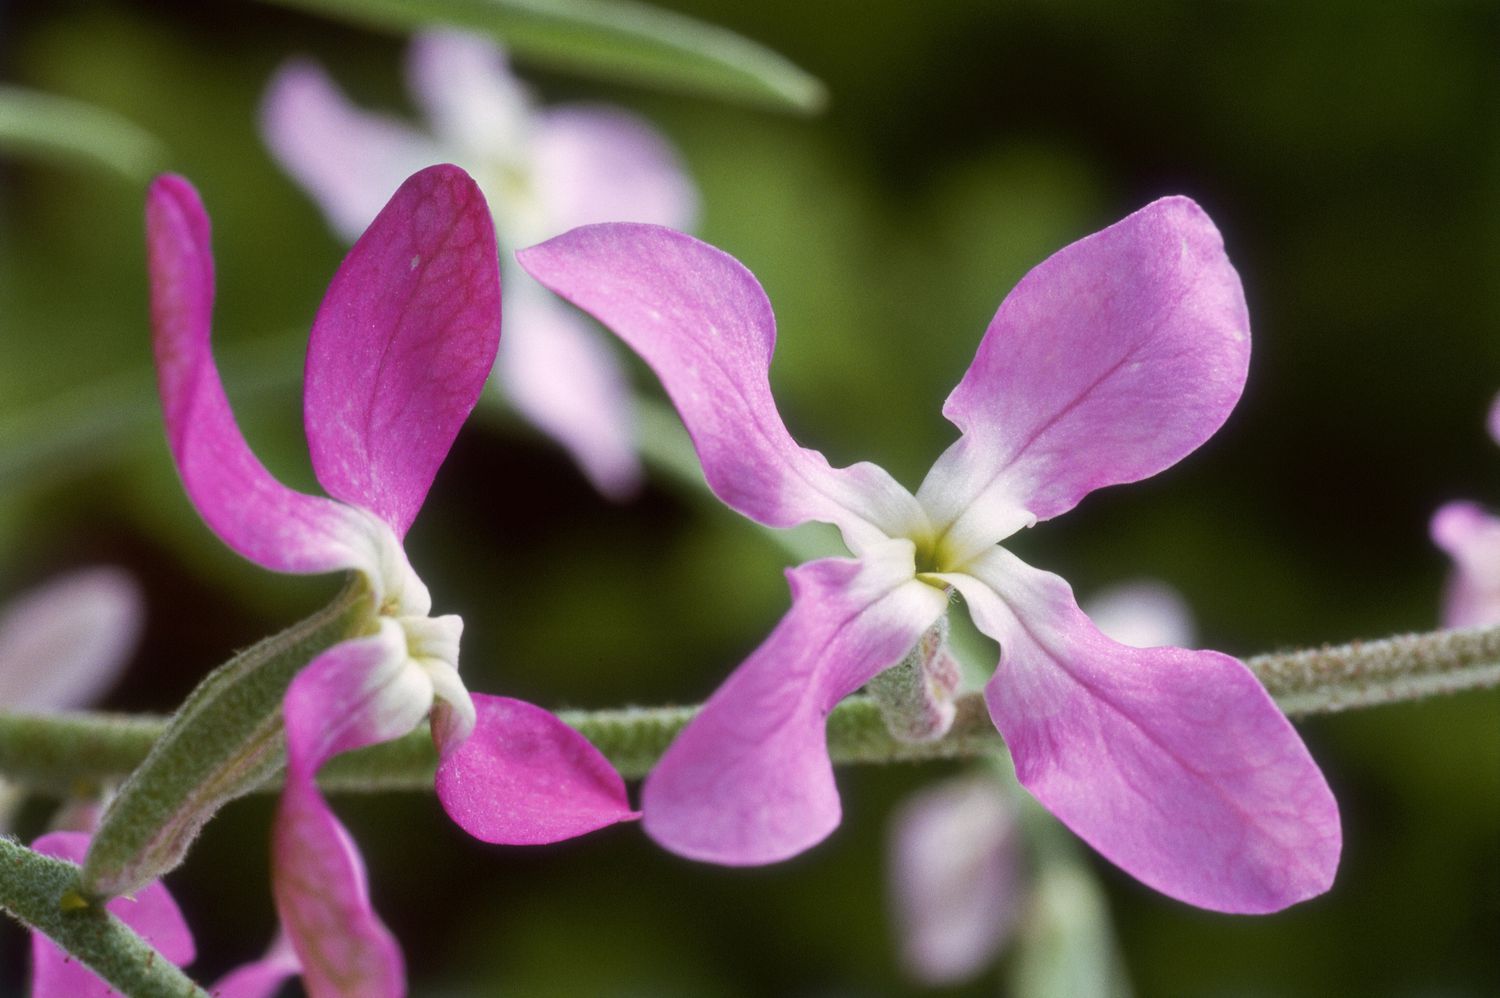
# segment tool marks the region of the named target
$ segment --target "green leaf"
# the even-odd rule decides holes
[[[520,56],[575,72],[802,113],[817,113],[827,101],[823,84],[776,53],[729,30],[630,0],[269,0],[278,3],[377,28],[404,31],[444,25],[459,27],[490,35]]]
[[[80,101],[11,85],[0,85],[0,152],[33,156],[64,162],[80,162],[110,170],[131,181],[143,181],[162,169],[168,156],[164,145],[151,133],[115,112]]]

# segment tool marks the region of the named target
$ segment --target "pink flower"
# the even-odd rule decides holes
[[[404,182],[340,265],[313,324],[306,363],[304,419],[314,472],[332,499],[295,492],[274,479],[249,449],[231,414],[210,350],[213,275],[208,218],[194,189],[181,177],[163,176],[152,185],[147,210],[154,344],[169,443],[187,494],[214,533],[241,555],[272,571],[312,574],[346,570],[362,573],[374,607],[366,632],[323,652],[297,675],[283,701],[289,765],[274,834],[274,886],[278,907],[312,995],[392,996],[405,990],[401,951],[371,908],[361,857],[317,790],[315,776],[325,761],[342,752],[402,736],[429,715],[440,758],[436,789],[445,809],[464,829],[486,841],[525,844],[555,841],[631,817],[620,777],[587,741],[544,710],[509,699],[469,694],[457,672],[461,619],[431,615],[431,596],[408,562],[401,542],[491,367],[499,331],[500,292],[492,221],[481,193],[462,169],[436,165]]]
[[[273,80],[264,102],[263,131],[274,156],[321,205],[332,227],[350,241],[361,232],[402,178],[419,167],[444,160],[460,164],[481,181],[502,236],[520,247],[585,223],[625,219],[687,228],[696,212],[696,194],[668,143],[643,120],[615,108],[578,105],[539,110],[508,69],[504,54],[484,39],[452,32],[417,35],[408,54],[409,87],[427,118],[429,132],[421,132],[402,121],[356,108],[318,66],[305,60],[288,64]],[[525,418],[563,445],[600,490],[616,498],[632,492],[641,476],[634,449],[629,386],[622,368],[595,331],[518,273],[507,275],[506,329],[495,374],[504,394]]]
[[[724,502],[763,524],[784,527],[815,519],[835,523],[856,558],[818,560],[789,571],[793,607],[769,637],[713,696],[648,777],[643,790],[644,827],[660,844],[689,857],[735,865],[775,862],[814,846],[839,824],[840,810],[823,723],[834,704],[902,657],[961,594],[978,628],[1001,644],[1003,660],[985,689],[991,715],[1010,748],[1020,781],[1050,810],[1109,859],[1159,891],[1203,907],[1236,912],[1271,912],[1329,888],[1341,842],[1336,803],[1296,733],[1243,663],[1216,652],[1123,646],[1102,635],[1078,608],[1064,580],[1031,567],[997,544],[1023,528],[1067,511],[1093,489],[1155,475],[1197,447],[1221,425],[1241,393],[1249,354],[1248,320],[1240,284],[1210,220],[1186,198],[1164,199],[1055,254],[1027,275],[1001,305],[944,413],[962,432],[913,495],[873,463],[837,469],[790,438],[767,383],[775,329],[770,305],[753,276],[728,255],[678,232],[639,224],[590,225],[519,253],[520,262],[539,281],[603,321],[653,366],[689,428],[710,486]]]
[[[1445,627],[1476,627],[1500,624],[1500,520],[1472,502],[1456,501],[1441,506],[1432,518],[1430,530],[1433,541],[1451,557],[1454,564],[1445,590],[1442,619]],[[1500,396],[1492,404],[1487,423],[1491,437],[1500,443]]]
[[[110,567],[95,567],[67,573],[14,599],[0,609],[0,708],[13,711],[47,712],[77,709],[96,701],[112,684],[128,661],[138,641],[144,614],[140,589],[127,573]]]

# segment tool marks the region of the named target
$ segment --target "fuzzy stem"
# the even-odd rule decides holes
[[[1383,640],[1256,656],[1246,662],[1289,716],[1308,716],[1500,685],[1500,631],[1500,627],[1398,636]],[[137,766],[163,728],[163,720],[102,714],[47,716],[0,714],[0,776],[32,791],[62,797],[87,787],[117,782]],[[971,693],[957,699],[955,724],[943,739],[922,743],[903,742],[889,735],[876,704],[869,697],[853,696],[836,707],[828,719],[829,749],[835,764],[882,763],[976,756],[1004,749],[990,722],[981,696]],[[559,712],[561,717],[591,740],[629,778],[644,776],[698,709],[694,706]],[[337,758],[324,769],[319,782],[329,791],[419,790],[430,787],[435,760],[429,734],[420,729],[404,738]]]

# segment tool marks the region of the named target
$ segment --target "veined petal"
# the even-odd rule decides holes
[[[477,716],[477,728],[456,748],[439,742],[440,761],[436,779],[436,794],[450,817],[471,835],[485,842],[514,845],[546,844],[563,840],[640,816],[630,808],[622,778],[597,749],[578,732],[544,709],[518,700],[473,693]]]
[[[369,901],[367,875],[355,844],[324,802],[315,782],[318,767],[335,754],[398,737],[418,725],[432,704],[432,687],[422,670],[407,661],[405,634],[394,621],[383,619],[378,634],[338,644],[308,665],[289,686],[284,709],[288,754],[286,782],[278,808],[273,837],[273,885],[278,911],[300,961],[307,990],[312,997],[373,998],[404,995],[404,962],[398,945],[375,913]]]
[[[195,956],[195,948],[191,933],[175,901],[159,881],[153,881],[130,897],[117,897],[106,905],[107,910],[140,935],[172,963],[181,966],[191,963]],[[32,998],[101,998],[118,994],[109,985],[40,933],[32,932]],[[32,843],[32,848],[40,854],[81,864],[88,850],[89,835],[79,832],[60,831],[41,836]]]
[[[359,237],[404,179],[426,166],[452,158],[433,141],[398,120],[358,109],[316,63],[300,59],[288,62],[272,78],[261,107],[261,129],[264,140],[278,162],[316,201],[337,234],[350,243]]]
[[[441,141],[449,148],[461,150],[476,160],[503,162],[518,160],[530,141],[530,101],[526,90],[510,72],[505,53],[489,39],[462,31],[427,31],[414,36],[407,53],[408,86]]]
[[[353,248],[334,277],[313,325],[307,358],[303,416],[317,478],[332,496],[376,514],[403,538],[457,432],[474,405],[493,364],[499,336],[500,292],[494,228],[484,198],[469,176],[455,166],[441,165],[423,170],[405,181]]]
[[[867,462],[834,470],[820,453],[799,447],[788,433],[773,401],[768,376],[776,330],[770,304],[753,276],[732,257],[689,236],[656,226],[623,223],[586,226],[516,254],[524,268],[551,290],[598,318],[631,346],[656,371],[691,434],[710,486],[722,500],[748,517],[770,526],[785,527],[816,519],[837,524],[854,550],[918,528],[927,522],[915,499],[882,469]]]
[[[209,989],[214,998],[275,998],[284,982],[300,973],[301,965],[289,938],[284,932],[279,932],[272,946],[262,958],[236,968]]]
[[[1019,832],[1012,806],[995,780],[975,773],[925,788],[906,801],[892,818],[890,838],[890,899],[903,963],[923,984],[938,985],[959,983],[979,973],[999,954],[1024,904]]]
[[[1060,250],[1026,275],[999,307],[964,378],[946,401],[943,412],[964,434],[940,458],[917,493],[937,524],[950,524],[949,543],[959,560],[1004,538],[1000,530],[1014,529],[1017,506],[1042,521],[1069,510],[1094,488],[1144,479],[1170,466],[1204,442],[1225,420],[1244,388],[1250,345],[1248,316],[1239,278],[1225,255],[1219,231],[1194,202],[1178,196],[1157,201],[1112,226]]]
[[[1451,501],[1434,513],[1430,529],[1433,541],[1453,558],[1454,566],[1445,589],[1442,619],[1445,627],[1476,627],[1500,623],[1500,520],[1486,512],[1475,503]]]
[[[757,865],[787,859],[817,844],[837,826],[841,813],[826,741],[825,720],[830,709],[881,670],[898,662],[948,606],[944,593],[913,578],[914,548],[910,541],[895,540],[870,550],[861,560],[822,559],[788,571],[793,607],[763,644],[731,675],[672,744],[645,782],[642,793],[645,831],[662,846],[690,858],[731,865]]]
[[[638,489],[642,472],[635,448],[634,415],[630,389],[622,367],[597,330],[586,327],[585,321],[522,275],[509,285],[504,332],[495,372],[505,398],[530,422],[563,445],[597,489],[613,498],[626,498]]]
[[[698,195],[675,150],[647,120],[615,108],[577,105],[554,108],[540,114],[533,142],[532,170],[538,196],[554,233],[583,225],[614,221],[645,222],[682,230],[692,226],[698,214]]]
[[[151,289],[154,351],[168,440],[186,492],[205,522],[228,546],[252,562],[275,571],[312,574],[361,565],[361,557],[351,548],[365,533],[357,512],[331,500],[295,492],[277,482],[250,450],[236,425],[211,353],[210,340],[214,282],[208,218],[195,189],[182,177],[164,174],[153,182],[147,200],[147,236]]]
[[[127,573],[111,567],[94,567],[68,573],[24,594],[0,608],[0,706],[9,711],[54,711],[78,708],[91,703],[113,684],[135,649],[144,621],[144,606],[139,587]]]
[[[964,594],[977,627],[1002,645],[1001,663],[985,692],[990,711],[1011,752],[1019,779],[1050,811],[1110,860],[1152,888],[1200,907],[1235,913],[1269,913],[1324,892],[1333,880],[1341,845],[1339,815],[1332,794],[1300,738],[1244,664],[1217,652],[1165,648],[1135,649],[1110,641],[1082,614],[1064,580],[1026,565],[1002,548],[994,548],[963,573],[941,576]]]

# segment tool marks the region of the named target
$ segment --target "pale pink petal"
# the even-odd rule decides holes
[[[957,561],[998,541],[1018,527],[1017,509],[1041,521],[1069,510],[1094,488],[1143,479],[1168,467],[1202,444],[1223,422],[1242,393],[1251,343],[1242,288],[1212,221],[1190,200],[1179,197],[1157,201],[1110,227],[1062,249],[1027,274],[1000,306],[967,373],[944,405],[944,413],[964,434],[939,460],[918,492],[936,522],[953,523],[948,542]]]
[[[1164,646],[1185,647],[1196,641],[1195,627],[1191,610],[1183,596],[1175,589],[1157,580],[1135,579],[1097,591],[1080,606],[1101,633],[1118,643],[1141,648]]]
[[[449,148],[479,160],[494,162],[517,161],[528,144],[531,113],[529,95],[510,71],[505,54],[491,41],[478,35],[442,30],[419,33],[412,39],[407,58],[408,85],[439,139]]]
[[[280,164],[319,204],[332,228],[346,241],[356,240],[404,180],[419,169],[452,158],[428,138],[396,119],[359,110],[317,64],[306,60],[292,60],[274,75],[261,106],[261,128],[266,144]]]
[[[261,958],[236,968],[209,989],[213,998],[274,998],[286,981],[300,973],[301,966],[290,940],[284,932],[280,932],[269,951]]]
[[[891,905],[903,964],[916,979],[929,985],[955,984],[975,976],[996,957],[1012,931],[1024,899],[1019,834],[1013,808],[995,779],[971,774],[925,788],[904,802],[892,819],[889,847]]]
[[[637,491],[642,477],[634,442],[635,432],[631,393],[622,366],[596,330],[587,327],[585,320],[522,276],[508,292],[504,330],[495,372],[504,396],[526,419],[564,446],[594,485],[608,497],[625,498]]]
[[[404,994],[404,962],[398,945],[371,907],[365,870],[355,844],[329,809],[314,781],[320,765],[336,754],[401,736],[420,722],[432,703],[432,684],[407,660],[405,635],[398,624],[386,618],[377,634],[336,645],[300,672],[288,690],[284,705],[288,767],[273,834],[273,886],[281,921],[292,941],[310,994],[376,998]]]
[[[307,358],[303,412],[313,464],[319,480],[333,497],[374,512],[402,537],[423,502],[437,470],[480,393],[494,361],[500,326],[500,292],[494,228],[484,198],[468,175],[456,167],[442,164],[424,170],[407,179],[352,249],[334,277],[313,326]]]
[[[473,693],[478,723],[472,734],[458,746],[438,745],[442,758],[436,776],[436,792],[445,810],[460,827],[482,841],[513,845],[530,845],[556,842],[640,816],[630,808],[622,778],[598,750],[580,734],[547,711],[522,701]]]
[[[1487,429],[1492,439],[1500,444],[1500,395],[1497,395],[1491,405],[1487,419]]]
[[[112,685],[134,652],[145,619],[141,589],[127,573],[111,567],[96,567],[70,572],[22,595],[0,608],[0,708],[18,711],[55,711],[88,706]]]
[[[195,958],[195,946],[188,926],[173,898],[159,881],[153,881],[133,895],[118,897],[107,903],[106,909],[136,932],[173,964],[184,966]],[[117,994],[109,985],[41,934],[32,932],[32,998],[99,998]],[[89,835],[79,832],[53,832],[36,839],[31,846],[38,853],[81,865],[88,848]]]
[[[1454,566],[1445,589],[1442,619],[1445,627],[1474,627],[1500,624],[1500,520],[1486,512],[1476,504],[1467,502],[1451,502],[1440,508],[1433,517],[1430,529],[1433,541],[1453,558]]]
[[[909,541],[890,541],[858,560],[824,559],[788,571],[794,605],[765,642],[733,673],[674,742],[645,781],[642,793],[645,831],[662,846],[691,858],[731,865],[758,865],[788,858],[817,844],[838,825],[841,811],[826,743],[825,718],[839,701],[905,655],[947,607],[943,592],[913,579],[913,547]]]
[[[146,206],[154,351],[168,440],[188,496],[211,529],[233,550],[264,568],[291,573],[321,573],[360,564],[347,542],[364,534],[358,514],[339,503],[289,490],[274,479],[250,450],[234,421],[210,348],[214,280],[208,219],[195,189],[182,177],[167,174],[153,181]]]
[[[676,229],[691,228],[698,212],[697,193],[676,152],[657,129],[640,117],[615,108],[586,106],[563,106],[540,113],[533,144],[533,172],[535,188],[553,233],[583,225],[613,221],[654,223]]]
[[[1079,611],[1064,580],[1026,565],[1002,548],[994,548],[963,573],[942,576],[964,595],[979,629],[1002,644],[1001,663],[985,692],[990,711],[1014,758],[1018,778],[1048,809],[1107,858],[1149,886],[1199,907],[1235,913],[1268,913],[1321,893],[1331,886],[1341,849],[1338,809],[1327,784],[1293,728],[1242,662],[1215,652],[1169,648],[1135,649],[1109,641]]]
[[[836,523],[855,549],[912,530],[926,521],[914,498],[882,469],[867,463],[834,470],[820,453],[799,447],[787,431],[775,406],[767,377],[776,333],[771,307],[755,278],[732,257],[691,237],[661,227],[624,223],[583,227],[516,254],[523,267],[547,287],[592,314],[627,342],[658,374],[693,438],[709,485],[722,500],[749,517],[767,525],[785,527],[816,519]]]

